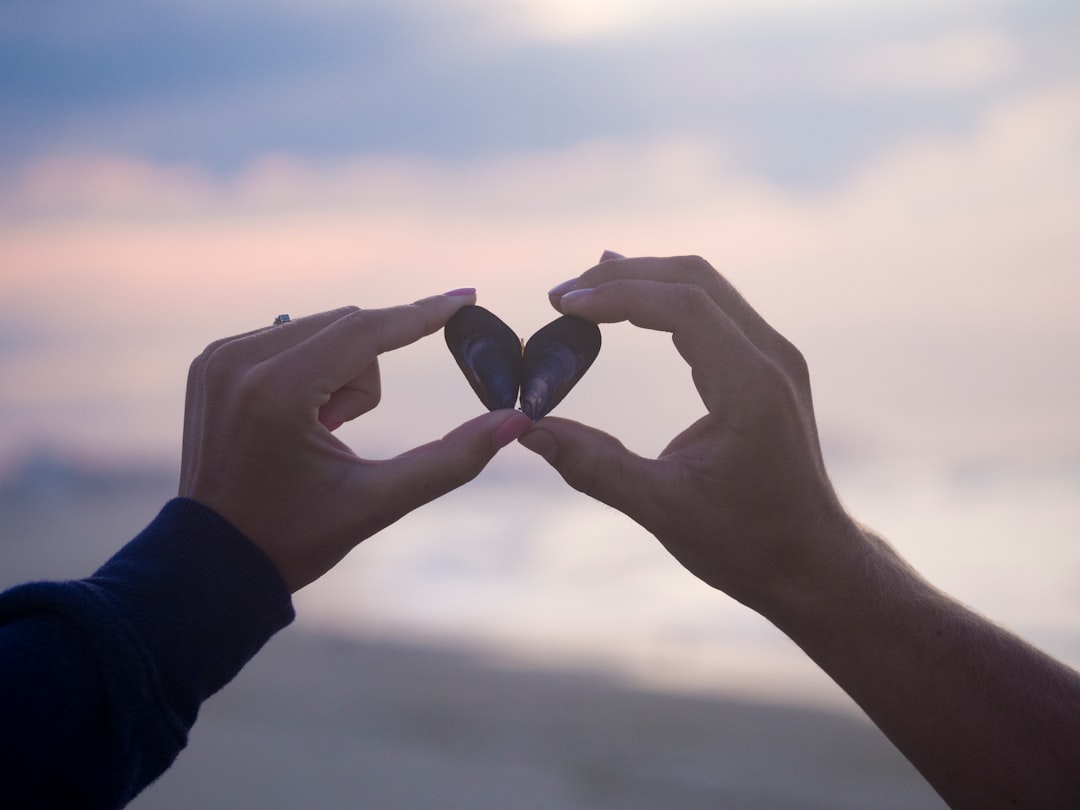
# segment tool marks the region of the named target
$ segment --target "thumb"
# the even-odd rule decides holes
[[[393,516],[390,522],[412,510],[466,483],[477,476],[500,449],[519,437],[532,423],[524,414],[509,409],[486,413],[466,422],[441,438],[408,451],[391,459],[379,462],[378,489],[373,494],[382,505],[382,512]]]
[[[563,478],[571,487],[623,512],[632,518],[637,519],[648,493],[655,463],[630,451],[617,439],[609,434],[574,421],[553,417],[546,417],[518,439],[521,445],[543,457]]]

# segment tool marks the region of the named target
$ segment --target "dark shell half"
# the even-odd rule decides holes
[[[478,397],[489,410],[513,408],[517,400],[522,370],[522,343],[512,329],[490,311],[478,306],[471,305],[462,308],[444,326],[444,336],[449,349]]]
[[[598,355],[601,345],[600,329],[596,324],[573,316],[563,316],[550,323],[533,335],[523,349],[521,341],[509,326],[491,312],[479,306],[465,306],[446,323],[444,334],[448,347],[475,392],[489,410],[514,407],[520,390],[522,412],[535,422],[551,411],[582,377]]]
[[[579,381],[599,354],[601,343],[600,329],[595,323],[573,316],[563,316],[548,324],[533,335],[525,345],[520,399],[522,412],[535,422],[553,409]]]

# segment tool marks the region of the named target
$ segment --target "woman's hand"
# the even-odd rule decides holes
[[[655,461],[635,455],[610,435],[569,420],[547,417],[521,437],[520,443],[544,456],[573,487],[621,510],[654,534],[679,561],[702,580],[759,609],[778,599],[795,598],[824,567],[851,560],[865,540],[841,507],[826,476],[817,436],[806,364],[798,350],[764,321],[720,274],[699,257],[624,259],[606,253],[604,262],[550,292],[556,310],[598,322],[628,321],[638,327],[670,332],[676,349],[689,365],[707,414],[676,436]]]
[[[292,593],[316,579],[342,559],[356,544],[423,504],[474,478],[501,448],[518,437],[531,423],[520,413],[505,410],[485,414],[458,427],[443,438],[384,461],[363,460],[331,434],[338,426],[375,408],[380,398],[378,355],[407,345],[440,329],[459,308],[476,300],[470,290],[427,298],[410,305],[372,310],[349,308],[318,314],[212,343],[193,363],[189,373],[179,495],[200,501],[236,526],[271,558]]]

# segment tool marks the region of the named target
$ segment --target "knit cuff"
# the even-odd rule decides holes
[[[84,583],[103,597],[117,621],[130,633],[132,642],[146,651],[168,704],[188,728],[194,722],[200,703],[232,679],[273,634],[290,623],[295,616],[287,587],[270,559],[233,526],[210,509],[190,499],[175,499],[166,504],[155,520]]]

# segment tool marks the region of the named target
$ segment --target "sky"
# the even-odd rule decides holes
[[[168,0],[152,3],[4,0],[0,19],[0,479],[29,456],[178,468],[185,382],[190,359],[219,337],[338,306],[383,307],[468,285],[524,338],[555,316],[545,291],[593,265],[606,248],[627,254],[705,256],[807,357],[828,468],[852,514],[881,532],[932,582],[1076,665],[1078,486],[1080,463],[1080,3],[1064,0]],[[298,600],[301,615],[355,631],[440,633],[578,655],[612,654],[675,677],[735,680],[745,689],[803,677],[812,666],[753,616],[690,578],[628,520],[569,491],[533,453],[508,446],[478,480],[374,537]],[[613,433],[634,450],[653,455],[704,410],[668,336],[612,324],[596,364],[556,411]],[[382,358],[383,404],[338,433],[362,456],[386,457],[441,435],[482,410],[438,334]]]
[[[280,311],[294,316],[351,303],[366,307],[394,304],[465,285],[526,336],[552,317],[545,291],[591,266],[605,248],[631,255],[701,254],[714,263],[809,359],[823,436],[831,459],[943,457],[962,463],[1080,463],[1080,271],[1080,6],[1057,0],[675,2],[292,0],[167,0],[153,4],[8,1],[0,18],[0,460],[42,447],[100,458],[176,459],[187,364],[211,340],[270,322]],[[559,413],[589,421],[652,454],[702,409],[666,336],[607,326],[601,359]],[[479,411],[440,340],[436,336],[384,359],[385,407],[342,432],[361,453],[389,455],[443,433]]]

